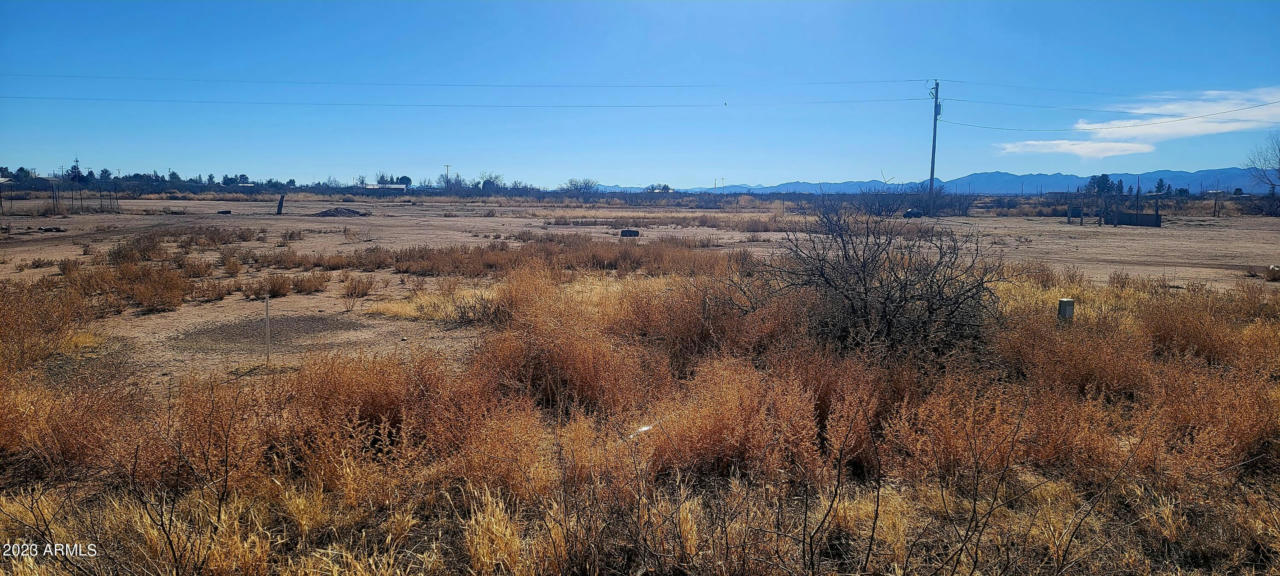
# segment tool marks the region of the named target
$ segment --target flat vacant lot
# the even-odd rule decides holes
[[[387,247],[464,245],[488,243],[495,234],[506,236],[524,231],[575,232],[603,238],[617,236],[616,228],[591,222],[618,219],[690,219],[707,215],[731,220],[776,218],[777,213],[765,209],[732,211],[619,207],[505,206],[493,203],[391,202],[384,203],[303,201],[286,203],[285,215],[274,215],[275,203],[126,200],[121,203],[124,214],[92,214],[53,218],[5,216],[3,222],[12,226],[13,233],[0,238],[0,253],[7,262],[0,274],[8,278],[19,263],[36,258],[58,259],[80,255],[81,244],[106,245],[133,234],[176,225],[204,225],[263,229],[272,241],[286,231],[315,232],[294,248],[322,252],[351,250],[371,243]],[[1113,271],[1166,276],[1176,282],[1202,282],[1223,287],[1245,277],[1248,267],[1280,263],[1280,219],[1259,217],[1210,218],[1169,216],[1163,229],[1067,224],[1060,218],[942,218],[940,224],[981,232],[993,249],[1013,259],[1079,267],[1090,279],[1103,280]],[[644,228],[642,238],[671,237],[708,238],[719,247],[769,251],[782,232],[753,233],[705,226],[660,225]],[[332,208],[345,208],[370,214],[366,217],[324,218],[310,215]],[[35,208],[37,201],[12,203],[17,213]],[[35,228],[54,226],[66,229],[63,233],[38,233]],[[555,224],[556,218],[580,223],[587,221],[589,225]],[[231,215],[216,214],[230,209]]]
[[[755,210],[737,211],[536,205],[505,206],[494,203],[288,201],[284,215],[276,216],[274,203],[189,201],[128,200],[121,202],[123,214],[83,214],[60,217],[6,216],[11,232],[0,240],[0,278],[32,279],[58,272],[55,266],[30,268],[32,261],[86,260],[137,234],[180,226],[211,226],[259,230],[258,238],[241,244],[246,250],[281,250],[281,235],[301,231],[302,237],[287,244],[298,253],[350,253],[376,245],[386,247],[481,245],[527,232],[579,233],[602,239],[616,238],[618,230],[601,221],[689,221],[705,215],[723,220],[779,218],[777,211]],[[1068,224],[1056,218],[962,218],[940,220],[941,225],[980,232],[992,251],[1013,260],[1077,267],[1090,280],[1103,281],[1113,272],[1167,277],[1175,285],[1197,282],[1226,288],[1239,281],[1262,282],[1245,274],[1248,267],[1280,263],[1280,218],[1170,218],[1163,229]],[[147,314],[132,311],[101,321],[96,328],[115,346],[130,346],[133,357],[146,360],[141,370],[158,381],[192,370],[258,365],[265,361],[264,304],[234,294],[219,301],[187,304],[177,311]],[[408,299],[413,289],[387,270],[371,272],[377,283],[372,294],[348,312],[337,289],[273,300],[273,352],[278,363],[294,364],[306,353],[407,350],[423,345],[457,355],[468,348],[478,335],[470,328],[443,330],[429,323],[416,323],[365,312],[379,303]],[[707,240],[713,250],[744,249],[760,253],[776,250],[784,232],[753,232],[692,225],[659,224],[642,229],[642,242],[667,236]],[[319,217],[312,214],[339,207],[368,214],[362,217]],[[34,209],[35,202],[11,207],[18,212]],[[40,228],[59,227],[66,232],[39,232]],[[216,249],[207,249],[205,258],[216,259]],[[265,273],[244,274],[247,281]]]
[[[924,221],[948,229],[925,234],[918,223],[842,214],[821,234],[799,235],[809,252],[768,260],[807,218],[790,206],[741,201],[721,210],[419,200],[383,202],[291,201],[279,217],[272,202],[124,201],[121,214],[3,217],[0,241],[0,540],[93,542],[111,555],[33,574],[167,572],[208,560],[207,574],[597,574],[1008,573],[1271,573],[1280,554],[1280,451],[1280,290],[1249,271],[1280,262],[1280,218],[1173,218],[1161,229],[1082,226],[1047,218],[970,218]],[[954,246],[950,232],[977,234],[981,250],[1020,265],[1004,267]],[[1077,299],[1073,323],[1054,317],[1062,297]],[[174,542],[202,542],[198,556],[183,556]],[[638,241],[618,239],[623,228],[640,229]],[[46,525],[41,510],[62,514]]]

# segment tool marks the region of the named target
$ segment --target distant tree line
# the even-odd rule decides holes
[[[471,180],[455,172],[417,180],[388,172],[377,172],[372,185],[363,174],[348,184],[332,178],[303,185],[294,180],[254,179],[245,174],[207,174],[184,177],[175,171],[125,174],[117,174],[108,169],[83,170],[77,160],[67,169],[42,176],[34,169],[21,166],[14,170],[0,166],[0,192],[49,192],[86,191],[106,193],[118,198],[160,195],[238,194],[251,197],[298,192],[326,195],[390,198],[402,196],[447,196],[470,198],[493,196],[521,197],[536,200],[572,199],[584,202],[619,201],[630,205],[679,206],[716,209],[746,195],[764,201],[810,203],[814,194],[782,192],[758,193],[682,193],[666,184],[653,184],[635,192],[605,191],[595,179],[573,177],[557,188],[543,188],[517,180],[508,183],[500,174],[485,172]],[[977,199],[977,195],[949,193],[939,184],[931,190],[923,183],[909,186],[866,190],[855,193],[824,193],[822,198],[849,203],[865,213],[880,216],[894,216],[913,209],[929,217],[967,216]],[[1075,191],[1100,198],[1106,202],[1131,202],[1118,197],[1132,197],[1132,205],[1140,210],[1143,195],[1182,198],[1191,197],[1190,189],[1173,187],[1160,178],[1150,191],[1100,173]],[[1280,216],[1280,203],[1272,187],[1269,196],[1242,200],[1246,213]],[[1280,170],[1265,167],[1275,165],[1279,147],[1273,142],[1268,155],[1255,162],[1260,179],[1275,183]]]
[[[108,169],[83,171],[77,160],[69,169],[40,176],[34,169],[22,167],[13,170],[0,166],[0,177],[8,180],[4,188],[8,190],[40,191],[77,189],[111,191],[131,195],[178,193],[192,194],[237,192],[246,194],[300,191],[322,194],[401,195],[407,192],[418,194],[441,194],[467,196],[494,195],[535,195],[551,193],[594,194],[599,192],[599,183],[591,179],[571,179],[556,189],[544,189],[517,180],[508,184],[501,175],[487,172],[474,179],[468,179],[457,173],[442,174],[434,179],[423,178],[416,186],[412,177],[379,171],[371,185],[365,175],[358,175],[352,183],[342,183],[333,178],[302,185],[292,179],[282,181],[272,178],[256,180],[243,173],[234,175],[224,174],[219,178],[212,173],[185,177],[172,170],[165,175],[155,171],[150,173],[116,174]],[[655,192],[672,192],[670,185],[652,185],[648,190]]]

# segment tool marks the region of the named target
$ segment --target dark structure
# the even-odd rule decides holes
[[[1104,224],[1116,226],[1120,225],[1131,226],[1161,227],[1162,223],[1162,218],[1160,214],[1130,213],[1115,211],[1104,216]]]
[[[620,237],[627,238],[635,237],[639,237],[640,234],[638,230],[630,229],[624,229],[620,231]]]

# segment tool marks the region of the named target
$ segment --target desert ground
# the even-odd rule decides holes
[[[344,202],[317,200],[287,202],[284,214],[276,216],[274,202],[123,200],[120,214],[74,214],[60,217],[4,216],[11,232],[0,240],[0,278],[30,280],[59,272],[53,267],[23,269],[33,260],[87,259],[85,247],[102,252],[123,240],[142,233],[183,226],[241,227],[264,231],[265,241],[244,242],[245,249],[277,250],[278,239],[286,232],[302,232],[303,239],[288,242],[298,252],[347,253],[373,245],[386,247],[482,245],[523,232],[577,233],[608,241],[617,240],[618,228],[605,225],[554,224],[557,217],[571,221],[640,218],[692,218],[703,215],[755,219],[778,218],[777,208],[736,209],[731,211],[614,206],[504,205],[491,201]],[[967,217],[935,220],[942,226],[980,234],[989,251],[1013,262],[1041,262],[1057,267],[1075,267],[1090,280],[1104,283],[1113,272],[1165,277],[1176,286],[1195,282],[1223,289],[1241,281],[1262,283],[1246,271],[1280,262],[1280,219],[1256,217],[1170,217],[1162,229],[1069,224],[1059,217]],[[232,296],[218,301],[188,305],[177,311],[150,314],[132,313],[111,317],[96,327],[110,347],[146,360],[142,370],[159,382],[184,372],[231,366],[238,370],[265,362],[264,303]],[[365,312],[378,302],[406,299],[413,290],[387,269],[372,273],[382,286],[352,313],[345,311],[336,290],[272,301],[273,351],[277,364],[294,364],[307,352],[409,350],[421,345],[457,354],[473,344],[477,333],[469,328],[446,329]],[[784,232],[749,232],[711,227],[667,224],[642,228],[641,243],[663,237],[703,239],[715,250],[743,249],[762,254],[777,251]],[[365,217],[319,217],[313,215],[335,207],[367,213]],[[32,212],[45,200],[10,203],[12,213]],[[38,232],[39,227],[59,227],[65,232]]]
[[[385,201],[289,200],[278,217],[273,202],[122,200],[120,212],[35,216],[39,202],[6,202],[0,259],[0,540],[92,542],[100,557],[0,558],[0,571],[36,576],[97,573],[236,574],[485,574],[1184,573],[1273,573],[1280,560],[1280,291],[1265,267],[1280,262],[1280,218],[1169,216],[1163,229],[1067,224],[1063,219],[989,216],[904,221],[847,210],[823,230],[790,237],[813,252],[787,252],[788,231],[811,220],[790,205],[750,203],[717,210],[550,203],[498,198],[472,201],[420,199]],[[893,247],[842,254],[839,239]],[[1054,317],[1062,297],[1076,298],[1074,321]],[[637,228],[639,239],[619,239],[620,228]]]

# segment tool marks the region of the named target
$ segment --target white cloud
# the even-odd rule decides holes
[[[1072,154],[1085,158],[1102,158],[1113,156],[1150,152],[1156,148],[1152,145],[1144,143],[1071,140],[1051,140],[1047,141],[1027,141],[999,144],[1003,153],[1057,153]]]
[[[1280,101],[1280,87],[1265,87],[1244,91],[1204,91],[1193,93],[1168,93],[1154,94],[1135,102],[1114,106],[1115,110],[1132,114],[1134,118],[1097,122],[1081,119],[1073,127],[1091,140],[1026,141],[1000,144],[1003,151],[1009,153],[1071,153],[1087,159],[1153,151],[1156,142],[1183,138],[1270,128],[1280,124],[1280,104],[1267,104]]]

